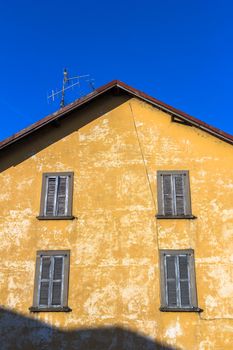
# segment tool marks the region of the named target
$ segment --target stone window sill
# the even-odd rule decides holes
[[[201,309],[198,307],[182,308],[178,308],[164,307],[160,307],[159,310],[163,312],[200,312],[198,313],[203,312],[203,309]]]
[[[193,215],[189,215],[177,216],[173,215],[175,216],[163,215],[157,214],[156,217],[158,219],[197,219],[197,217]]]
[[[70,312],[73,310],[67,306],[61,307],[43,307],[33,306],[29,308],[30,312]]]
[[[37,219],[40,220],[72,220],[76,218],[73,216],[37,216]]]

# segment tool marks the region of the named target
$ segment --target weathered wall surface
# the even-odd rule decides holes
[[[232,349],[233,329],[233,309],[232,305],[233,283],[233,150],[232,146],[193,127],[172,122],[170,116],[137,99],[131,99],[85,123],[85,116],[90,110],[81,111],[81,116],[66,122],[63,127],[70,131],[62,136],[63,124],[52,132],[62,134],[52,143],[48,142],[49,132],[32,141],[35,154],[28,154],[24,161],[17,161],[17,152],[23,152],[15,149],[15,161],[0,174],[0,302],[5,308],[63,330],[117,326],[146,336],[179,349],[207,350],[212,349]],[[160,312],[160,293],[158,249],[183,249],[194,248],[199,307],[203,309],[204,313]],[[71,249],[69,295],[69,305],[73,310],[69,313],[46,313],[31,314],[28,309],[32,305],[36,251],[47,249]],[[197,220],[156,220],[157,206],[156,170],[189,170],[190,176],[192,211]],[[39,213],[42,178],[42,172],[74,171],[73,214],[76,218],[71,221],[40,221],[35,218]],[[34,334],[27,332],[28,341]],[[1,343],[7,335],[2,333]],[[35,146],[41,143],[40,150]],[[79,117],[82,123],[76,122]]]

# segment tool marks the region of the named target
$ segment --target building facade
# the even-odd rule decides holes
[[[82,99],[68,106],[4,141],[0,145],[0,260],[0,336],[1,350],[16,349],[91,349],[95,350],[172,349],[207,350],[212,349],[232,349],[233,333],[233,308],[232,304],[233,286],[233,137],[152,98],[118,81],[113,81]]]

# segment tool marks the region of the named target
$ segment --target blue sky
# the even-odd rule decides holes
[[[1,69],[0,82],[0,141],[59,108],[59,102],[47,104],[47,94],[50,90],[61,86],[63,68],[67,67],[71,75],[90,74],[95,80],[95,87],[100,86],[114,79],[120,80],[229,133],[233,134],[233,120],[231,104],[233,93],[233,28],[232,24],[233,2],[226,0],[193,0],[113,1],[83,1],[73,0],[39,1],[13,0],[8,2],[0,1],[0,65]],[[67,95],[68,102],[76,95]]]

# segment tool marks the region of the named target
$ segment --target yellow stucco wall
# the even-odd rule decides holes
[[[15,163],[0,173],[0,303],[7,309],[29,318],[39,320],[61,329],[95,328],[108,325],[122,327],[150,337],[178,349],[200,350],[217,349],[232,349],[233,337],[233,308],[232,304],[233,286],[233,150],[232,146],[196,128],[172,122],[170,116],[142,101],[132,98],[106,113],[95,118],[53,143]],[[198,299],[198,306],[205,311],[201,313],[160,312],[160,293],[158,249],[181,249],[194,248]],[[69,299],[70,313],[30,313],[28,308],[32,305],[36,251],[47,249],[71,249]],[[191,191],[192,211],[197,220],[160,220],[155,218],[157,206],[156,170],[189,170]],[[42,178],[42,172],[74,171],[73,214],[76,218],[71,221],[40,221],[35,218],[39,213]]]

